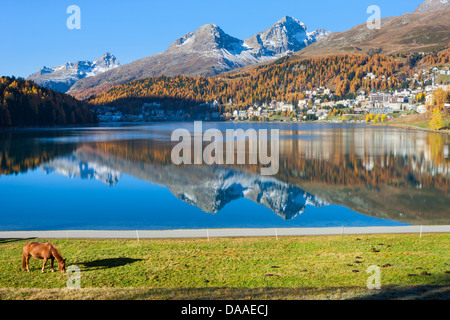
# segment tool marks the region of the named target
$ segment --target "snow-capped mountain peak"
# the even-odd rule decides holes
[[[177,55],[179,60],[186,62],[190,61],[194,54],[193,60],[197,61],[200,55],[205,60],[215,62],[212,73],[207,75],[211,75],[216,74],[252,64],[269,61],[302,49],[316,41],[318,36],[324,37],[328,31],[308,33],[305,24],[294,18],[289,16],[285,16],[269,28],[247,39],[243,40],[230,36],[214,23],[206,24],[176,40],[168,49],[164,54]]]
[[[262,32],[260,32],[245,40],[246,45],[255,49],[262,55],[272,55],[276,57],[282,56],[290,52],[298,51],[317,41],[316,37],[316,33],[308,33],[306,25],[302,22],[290,16],[285,16],[277,22],[271,27]]]
[[[35,82],[39,85],[44,86],[59,91],[64,92],[68,91],[73,84],[79,80],[87,77],[91,77],[105,72],[120,66],[120,64],[114,55],[108,52],[101,56],[101,57],[94,61],[87,60],[74,62],[69,62],[53,67],[44,66],[37,72],[29,76],[27,79]]]
[[[98,68],[105,68],[109,69],[114,68],[120,66],[120,64],[118,60],[117,60],[115,56],[108,52],[106,53],[96,60],[95,60],[93,64]]]
[[[219,49],[233,50],[237,46],[242,43],[242,41],[229,35],[214,23],[210,23],[202,26],[196,30],[185,35],[176,40],[168,49],[169,53],[175,51],[187,53],[192,52],[207,52],[213,50],[221,50]]]
[[[310,33],[308,33],[308,37],[311,37],[315,39],[315,41],[319,41],[324,38],[331,34],[331,31],[330,31],[323,29],[316,29],[316,30]]]

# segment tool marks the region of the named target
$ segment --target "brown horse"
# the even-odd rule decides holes
[[[55,258],[57,261],[60,272],[65,273],[66,271],[66,260],[62,256],[60,252],[52,243],[28,242],[23,247],[22,268],[23,272],[25,270],[30,271],[29,266],[29,260],[31,256],[37,259],[43,259],[42,273],[44,273],[44,269],[47,261],[49,258],[51,261],[51,271],[54,272],[53,265]]]

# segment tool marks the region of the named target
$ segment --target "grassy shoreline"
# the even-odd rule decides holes
[[[388,127],[392,127],[404,129],[416,130],[443,134],[450,134],[450,130],[433,130],[424,126],[414,125],[416,124],[398,123],[392,123],[385,122],[381,123],[371,124],[369,125],[375,126],[379,126],[384,127],[382,126]]]
[[[384,235],[315,236],[281,237],[276,241],[271,238],[240,238],[200,239],[143,239],[139,241],[118,239],[37,239],[42,242],[51,241],[58,247],[70,265],[79,265],[81,273],[81,289],[71,290],[67,288],[68,274],[46,272],[41,275],[42,260],[31,260],[31,273],[21,271],[21,249],[26,240],[0,240],[0,299],[204,299],[322,299],[387,298],[415,297],[426,298],[431,296],[446,299],[450,299],[450,234],[407,235]],[[380,266],[382,290],[368,290],[366,286],[369,275],[366,271],[370,265]]]
[[[434,130],[430,127],[430,123],[432,116],[429,112],[425,114],[410,114],[406,116],[402,117],[398,117],[390,121],[383,123],[389,126],[397,127],[407,129],[421,130],[424,131],[445,134],[450,134],[449,126],[450,124],[450,114],[444,112],[442,120],[442,130]],[[377,123],[373,125],[378,125],[378,123]]]

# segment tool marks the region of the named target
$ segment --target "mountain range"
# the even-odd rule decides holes
[[[48,67],[44,66],[35,73],[29,76],[26,80],[31,80],[41,86],[61,92],[67,92],[78,80],[95,76],[120,66],[120,64],[116,57],[110,53],[106,53],[94,61],[88,61],[67,62],[61,65],[53,67]]]
[[[287,56],[290,61],[303,59],[346,54],[369,54],[380,53],[386,55],[402,53],[439,51],[450,44],[450,2],[446,0],[425,0],[414,12],[395,17],[381,18],[381,29],[370,29],[365,22],[346,31],[332,33],[326,30],[320,29],[308,33],[306,25],[292,17],[286,16],[267,29],[243,40],[230,36],[214,23],[207,24],[177,39],[164,52],[146,57],[121,66],[114,58],[109,68],[97,69],[91,72],[89,68],[96,63],[70,63],[54,68],[43,68],[28,78],[42,85],[66,92],[79,99],[85,99],[95,94],[105,91],[114,86],[134,80],[162,75],[169,76],[185,75],[190,76],[213,76],[226,72],[244,72],[264,64],[269,64],[281,57]]]
[[[40,85],[66,92],[73,92],[85,90],[96,86],[121,84],[132,80],[160,75],[173,76],[181,74],[191,76],[213,76],[228,71],[257,63],[271,61],[302,49],[315,42],[329,35],[330,31],[319,29],[308,33],[306,25],[294,18],[285,16],[271,27],[244,40],[230,36],[214,23],[207,24],[179,38],[171,44],[165,52],[143,58],[120,67],[115,57],[110,54],[103,56],[99,60],[108,61],[107,67],[99,68],[98,60],[64,64],[53,68],[44,67],[29,77]]]

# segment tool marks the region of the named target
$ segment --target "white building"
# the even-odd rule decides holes
[[[389,107],[381,107],[379,108],[369,108],[368,111],[369,113],[374,114],[388,114],[393,113],[393,109]]]
[[[365,101],[366,100],[365,95],[359,95],[356,97],[356,101],[360,103],[361,102]]]
[[[302,109],[302,108],[306,108],[308,105],[308,100],[306,99],[302,99],[304,100],[299,100],[298,103],[298,107]]]
[[[291,112],[295,110],[293,109],[295,109],[293,104],[281,102],[279,106],[279,109],[282,111],[289,111]]]
[[[399,89],[395,90],[394,95],[394,96],[407,97],[411,96],[411,90],[406,89],[398,90]]]

